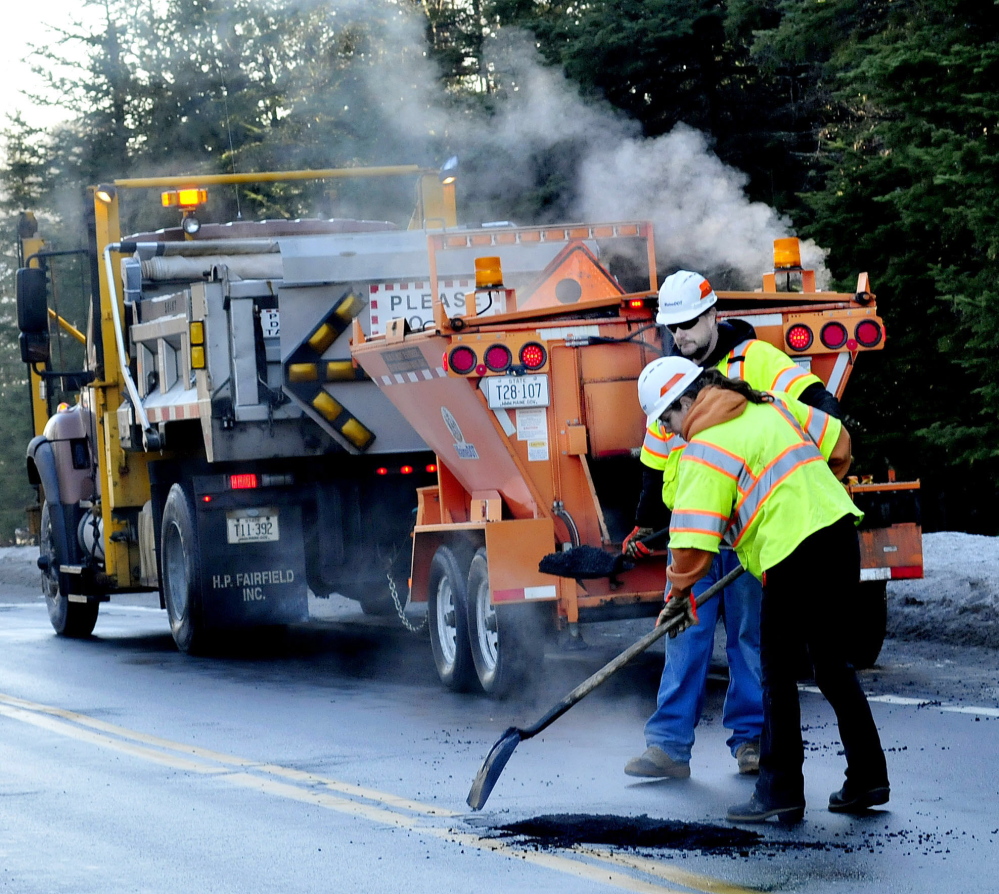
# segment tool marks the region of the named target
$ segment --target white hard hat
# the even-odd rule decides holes
[[[666,408],[673,404],[704,370],[686,358],[673,356],[655,359],[642,370],[638,380],[638,395],[643,411],[650,421],[658,418]]]
[[[716,303],[717,297],[710,284],[702,275],[689,271],[681,270],[667,277],[660,288],[658,302],[657,324],[667,326],[685,322],[694,319]]]

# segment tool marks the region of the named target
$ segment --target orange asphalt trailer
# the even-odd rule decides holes
[[[656,614],[663,598],[665,551],[609,577],[572,579],[540,573],[538,563],[549,553],[582,545],[619,553],[621,538],[631,528],[640,471],[633,454],[644,438],[645,421],[636,398],[636,381],[642,367],[660,354],[654,328],[657,286],[652,226],[644,221],[601,224],[450,231],[428,236],[431,295],[440,296],[437,268],[475,270],[477,290],[466,295],[464,313],[451,315],[435,297],[433,324],[413,332],[401,318],[390,323],[384,336],[366,340],[355,327],[352,356],[438,456],[438,486],[420,489],[413,538],[411,601],[427,601],[431,642],[440,679],[453,690],[480,689],[501,696],[540,667],[547,633],[556,626],[576,636],[579,622]],[[749,320],[761,336],[788,350],[788,343],[806,347],[798,356],[840,395],[858,352],[883,348],[884,328],[863,277],[857,294],[800,292],[815,285],[796,262],[778,271],[798,292],[778,292],[774,273],[764,278],[764,292],[718,293],[726,312]],[[889,549],[863,562],[880,578],[891,576],[891,560],[920,564],[919,541],[900,543],[889,527],[881,531],[879,545]],[[524,260],[541,243],[562,247],[543,269],[531,270]]]

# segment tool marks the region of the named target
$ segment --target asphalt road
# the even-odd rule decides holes
[[[0,892],[37,892],[406,892],[645,891],[994,892],[999,862],[999,660],[996,651],[888,642],[880,667],[863,675],[888,754],[893,787],[890,807],[857,819],[827,813],[827,794],[841,785],[842,764],[832,714],[819,694],[802,692],[808,807],[804,823],[790,829],[733,827],[723,821],[726,805],[749,797],[752,781],[736,774],[719,720],[723,682],[713,679],[688,781],[637,782],[621,773],[626,760],[643,749],[641,728],[653,702],[660,658],[652,655],[624,671],[536,738],[519,744],[482,813],[472,815],[464,801],[483,756],[509,724],[526,725],[631,639],[633,627],[608,625],[587,632],[595,647],[583,653],[549,652],[543,687],[523,701],[501,703],[444,692],[436,681],[427,641],[387,621],[371,621],[348,604],[327,606],[325,621],[293,630],[271,647],[209,660],[176,653],[163,615],[149,596],[132,596],[103,607],[94,637],[84,642],[54,637],[43,604],[30,588],[0,581]],[[644,830],[652,847],[568,843],[609,826],[623,827],[626,842]],[[555,814],[560,840],[542,823],[539,841],[501,835],[501,827]]]

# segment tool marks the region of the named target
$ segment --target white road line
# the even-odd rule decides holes
[[[890,695],[867,696],[868,702],[904,706],[934,708],[943,712],[956,713],[999,718],[999,708],[980,706],[970,706],[946,704],[932,699],[923,699]],[[815,694],[822,694],[816,686],[799,686],[799,690]]]

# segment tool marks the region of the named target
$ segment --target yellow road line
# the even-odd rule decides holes
[[[378,824],[392,826],[468,848],[485,851],[578,878],[641,894],[684,894],[680,890],[664,886],[663,881],[707,894],[751,894],[752,889],[736,887],[723,881],[675,869],[652,859],[595,848],[577,848],[562,854],[523,848],[504,840],[483,838],[476,834],[429,824],[429,820],[460,817],[461,813],[295,769],[255,761],[138,732],[68,710],[37,703],[0,693],[0,714],[73,739],[186,772],[215,776],[221,781],[251,791],[311,804]],[[635,877],[637,871],[650,878]]]
[[[15,697],[0,693],[0,705],[7,705],[62,719],[71,723],[128,740],[139,742],[174,753],[195,756],[227,766],[249,768],[285,777],[309,784],[319,784],[348,795],[382,802],[387,805],[433,816],[461,816],[458,812],[435,806],[424,804],[375,790],[297,770],[249,760],[192,745],[176,742],[115,725],[89,716],[51,706],[26,701]]]
[[[611,851],[600,848],[576,846],[574,852],[586,854],[603,860],[634,869],[707,894],[746,894],[749,889],[731,884],[722,880],[676,868],[656,860],[631,853]]]

